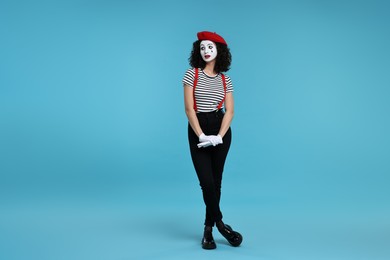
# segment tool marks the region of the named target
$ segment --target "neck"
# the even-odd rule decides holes
[[[211,76],[217,74],[214,70],[215,66],[215,60],[208,62],[203,70],[207,74]]]

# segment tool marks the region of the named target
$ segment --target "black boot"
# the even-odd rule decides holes
[[[208,226],[206,226],[204,230],[204,235],[202,241],[202,248],[205,249],[215,249],[216,247],[215,241],[214,241],[212,233],[212,227]]]
[[[227,240],[231,245],[235,247],[239,246],[242,242],[243,239],[241,234],[233,230],[229,225],[225,224],[221,221],[217,223],[217,227],[219,231]]]

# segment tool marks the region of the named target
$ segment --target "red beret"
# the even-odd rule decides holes
[[[219,35],[214,32],[202,31],[197,33],[198,40],[209,40],[215,42],[221,43],[225,45],[227,45],[226,41]]]

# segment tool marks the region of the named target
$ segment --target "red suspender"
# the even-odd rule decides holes
[[[226,95],[226,84],[225,75],[221,73],[222,80],[224,89],[224,97],[220,103],[219,104],[217,108],[220,109],[221,109],[225,99]]]
[[[197,68],[195,68],[195,74],[193,86],[193,96],[194,110],[197,111],[197,107],[195,97],[195,90],[198,80],[199,69]]]
[[[193,86],[193,94],[194,106],[194,110],[197,111],[197,107],[195,97],[195,89],[198,81],[199,69],[197,68],[195,68],[195,74]],[[226,81],[225,76],[222,72],[221,74],[224,91],[224,97],[219,104],[217,108],[218,110],[221,109],[223,104],[225,100],[227,88],[226,85]]]

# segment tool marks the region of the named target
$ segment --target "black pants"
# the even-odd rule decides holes
[[[189,124],[188,126],[188,134],[191,156],[203,193],[203,197],[206,207],[206,212],[205,225],[209,226],[213,226],[217,221],[222,220],[222,214],[219,206],[221,195],[221,188],[222,176],[225,162],[231,143],[231,129],[229,129],[223,138],[223,143],[216,146],[211,146],[204,148],[198,148],[199,139]],[[221,110],[217,112],[201,113],[196,113],[201,127],[205,135],[217,135],[219,131],[224,114]]]

